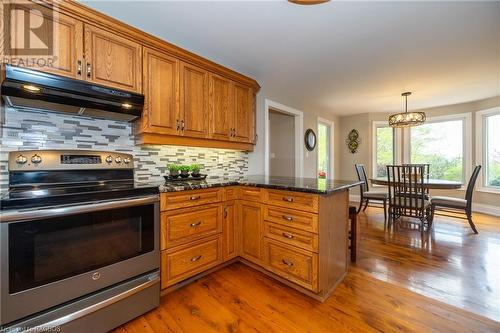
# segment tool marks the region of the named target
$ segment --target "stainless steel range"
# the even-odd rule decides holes
[[[46,150],[48,151],[22,151],[9,153],[9,191],[2,195],[0,217],[0,329],[12,332],[31,329],[36,331],[105,332],[159,305],[160,292],[159,275],[159,196],[157,187],[134,182],[132,155],[111,152]]]

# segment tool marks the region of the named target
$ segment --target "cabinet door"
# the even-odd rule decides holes
[[[30,38],[30,44],[35,37],[37,39],[33,42],[42,49],[51,46],[47,45],[52,40],[52,51],[47,48],[47,54],[27,57],[36,57],[39,61],[17,62],[12,63],[19,66],[28,65],[29,68],[42,71],[74,78],[82,78],[83,70],[83,23],[79,21],[61,13],[55,12],[45,7],[36,4],[30,3],[29,8],[25,7],[21,4],[17,4],[16,8],[24,11],[24,15],[12,15],[12,20],[11,27],[23,26],[23,23],[17,23],[16,20],[21,20],[30,15],[32,20],[35,17],[40,17],[42,25],[36,29],[36,34]],[[25,40],[25,35],[19,34],[12,34],[13,38],[11,42],[12,51],[10,55],[22,58],[26,58],[26,56],[20,52],[16,52],[16,47],[27,47]]]
[[[253,143],[254,129],[254,122],[253,93],[251,88],[236,83],[234,86],[234,95],[235,101],[234,105],[233,136],[233,141]]]
[[[132,41],[112,33],[90,25],[86,24],[84,28],[85,32],[85,76],[87,80],[104,85],[137,92],[142,92],[142,60],[141,45]]]
[[[233,106],[233,86],[232,81],[220,76],[214,74],[210,74],[209,93],[210,127],[210,137],[214,139],[225,140],[229,140],[232,120]]]
[[[238,216],[240,220],[241,234],[241,253],[242,257],[250,261],[260,264],[263,257],[263,252],[262,239],[263,235],[262,220],[262,211],[260,203],[242,201],[239,203]]]
[[[186,63],[181,63],[180,88],[180,96],[181,124],[183,135],[191,137],[206,137],[208,130],[208,71]]]
[[[224,262],[237,256],[238,250],[238,236],[239,234],[237,226],[237,212],[234,201],[230,201],[232,202],[228,202],[224,205],[223,220],[223,256]]]
[[[145,99],[145,108],[143,114],[143,125],[156,133],[168,134],[173,135],[179,133],[178,129],[179,119],[178,94],[178,84],[179,62],[178,60],[165,54],[148,48],[144,48],[143,57],[144,61],[143,72],[143,78]]]

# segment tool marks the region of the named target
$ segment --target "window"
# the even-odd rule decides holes
[[[333,123],[327,120],[318,118],[318,178],[333,178],[332,156],[333,142],[332,144],[333,134],[332,136],[333,128]]]
[[[466,153],[469,150],[466,143],[466,123],[470,116],[457,115],[430,119],[424,124],[417,127],[410,128],[410,133],[409,137],[410,145],[410,163],[425,163],[430,164],[430,178],[464,182],[465,184],[466,164]]]
[[[480,174],[480,179],[482,179],[482,187],[495,191],[500,191],[500,108],[496,108],[478,112],[476,118],[477,129],[476,127],[477,155],[477,163],[483,165],[482,177]]]
[[[373,122],[374,146],[374,161],[373,165],[375,166],[373,172],[375,178],[383,178],[387,177],[387,172],[386,165],[390,165],[395,163],[395,130],[387,125],[387,122]]]

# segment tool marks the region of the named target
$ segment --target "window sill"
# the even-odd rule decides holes
[[[500,194],[500,189],[498,189],[490,187],[480,187],[476,189],[478,190],[476,191],[480,192],[496,194]]]

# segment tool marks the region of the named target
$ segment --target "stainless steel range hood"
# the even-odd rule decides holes
[[[144,95],[111,88],[61,76],[19,67],[9,65],[5,65],[2,73],[1,94],[7,105],[17,108],[40,109],[56,112],[70,113],[88,116],[121,121],[132,121],[141,116],[144,103]]]

